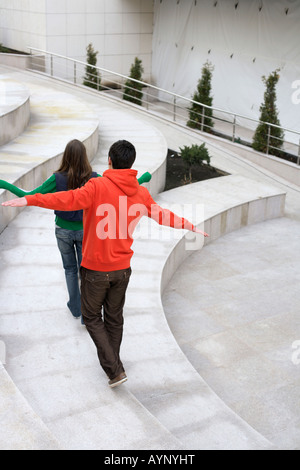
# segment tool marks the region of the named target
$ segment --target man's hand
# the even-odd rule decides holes
[[[20,197],[22,198],[19,198],[7,201],[2,203],[2,206],[21,207],[27,206],[27,201],[25,197]]]
[[[200,230],[195,227],[194,226],[193,232],[202,234],[204,237],[209,237],[210,235],[205,232],[204,232]]]

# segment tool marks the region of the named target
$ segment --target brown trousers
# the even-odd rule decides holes
[[[115,271],[106,272],[94,271],[81,267],[81,307],[83,319],[86,327],[97,349],[98,358],[103,369],[106,373],[109,379],[113,379],[124,371],[123,365],[120,359],[120,349],[123,333],[123,309],[125,301],[125,297],[131,273],[131,268]]]

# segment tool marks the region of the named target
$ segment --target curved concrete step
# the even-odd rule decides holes
[[[172,257],[176,257],[178,240],[142,240],[135,242],[136,257],[133,266],[133,276],[127,299],[123,356],[129,378],[128,383],[122,388],[113,392],[108,389],[106,379],[99,367],[94,348],[84,328],[72,318],[65,306],[66,294],[63,275],[52,226],[53,214],[37,208],[26,208],[0,236],[1,262],[0,292],[3,299],[1,313],[1,335],[7,346],[7,369],[14,382],[39,417],[62,447],[66,449],[115,449],[138,449],[267,448],[272,446],[229,410],[214,394],[201,379],[179,349],[167,325],[161,304],[160,287],[162,271],[173,247]],[[161,195],[173,202],[176,190]],[[95,431],[105,423],[105,437]],[[149,257],[145,252],[145,243],[149,249]],[[73,434],[72,429],[81,430]],[[183,200],[179,190],[178,198]],[[165,198],[161,203],[168,204]]]
[[[1,309],[1,339],[6,346],[8,378],[14,388],[17,383],[20,390],[19,395],[23,397],[23,406],[12,418],[13,423],[24,422],[29,435],[34,422],[23,420],[23,415],[32,406],[31,412],[39,421],[42,436],[44,429],[56,436],[57,444],[65,449],[113,449],[117,448],[132,449],[180,449],[183,445],[151,415],[126,388],[112,393],[102,375],[93,347],[85,329],[72,318],[66,306],[66,290],[63,272],[54,234],[53,214],[49,213],[27,208],[20,213],[0,235],[1,283],[1,297],[5,292],[5,299]],[[154,174],[151,183],[153,192],[157,191],[164,180],[164,168],[167,151],[164,138],[156,129],[121,112],[117,114],[108,107],[98,110],[103,123],[99,130],[101,141],[94,168],[100,172],[107,168],[107,151],[112,142],[119,137],[133,140],[138,149],[145,149],[144,154],[150,154],[149,143],[156,152],[149,165],[140,161],[138,167],[140,173],[151,170]],[[8,448],[33,447],[43,449],[43,442],[35,440],[31,444],[24,438],[23,432],[16,430],[14,440],[3,438],[3,446]],[[28,86],[35,89],[35,98],[42,101],[46,83],[42,80],[33,84],[27,82]],[[26,181],[28,189],[38,184],[30,178]],[[18,292],[11,290],[11,283],[17,281]],[[49,176],[49,172],[44,165],[42,175]],[[15,321],[18,326],[16,332],[11,324]],[[105,433],[99,432],[99,427],[105,426]],[[16,182],[14,174],[10,180]],[[47,80],[47,90],[51,89]],[[74,434],[73,429],[81,430]],[[65,94],[65,100],[71,95]],[[7,424],[3,420],[4,430]],[[71,333],[71,340],[66,339]],[[38,271],[32,269],[33,264]]]
[[[138,176],[147,171],[151,172],[152,178],[146,185],[154,196],[164,189],[165,179],[167,147],[165,138],[156,127],[129,113],[123,108],[107,100],[103,100],[88,89],[82,89],[28,72],[20,72],[9,67],[1,66],[0,71],[15,81],[23,83],[31,92],[31,120],[27,129],[18,139],[0,148],[0,170],[1,178],[28,190],[39,185],[56,170],[66,144],[72,138],[77,138],[83,141],[86,145],[89,158],[95,157],[94,169],[100,173],[107,169],[108,150],[112,143],[120,139],[127,139],[133,142],[137,150],[138,157],[135,167],[138,171]],[[0,232],[21,211],[11,208],[4,211],[0,205]],[[10,194],[0,189],[0,202],[11,197]]]
[[[0,256],[1,260],[0,293],[3,302],[1,306],[1,339],[6,345],[6,368],[13,383],[17,386],[26,405],[10,418],[12,408],[7,409],[7,419],[16,424],[24,422],[24,431],[16,429],[14,440],[5,440],[6,421],[3,421],[3,440],[1,445],[12,448],[26,447],[30,444],[24,437],[24,432],[32,434],[32,426],[48,429],[62,448],[67,450],[78,449],[94,450],[101,449],[174,449],[183,448],[181,443],[151,415],[126,387],[112,390],[108,387],[107,379],[99,365],[95,349],[85,328],[71,316],[66,305],[67,296],[63,271],[54,233],[53,213],[35,208],[27,208],[0,234]],[[37,423],[23,418],[29,407],[33,408]],[[7,396],[6,388],[2,388],[3,399],[13,402],[16,396]],[[43,442],[37,440],[32,443],[38,449],[43,448]]]
[[[0,74],[0,94],[1,98],[0,103],[0,146],[14,139],[22,133],[26,128],[29,122],[30,116],[30,94],[28,89],[20,83],[11,80],[11,78],[4,74]]]
[[[4,339],[8,347],[8,372],[34,410],[65,448],[98,448],[150,448],[213,449],[271,449],[271,444],[230,410],[214,393],[201,378],[182,353],[167,324],[161,302],[161,290],[186,255],[186,238],[175,236],[175,231],[143,222],[134,245],[133,277],[129,288],[125,314],[126,318],[122,355],[129,378],[128,383],[114,393],[108,389],[105,377],[99,368],[94,348],[84,329],[72,319],[65,305],[66,301],[65,285],[49,212],[27,207],[0,236],[2,267],[0,277],[0,290],[3,301],[1,316]],[[185,216],[200,224],[206,223],[205,229],[212,234],[212,239],[246,224],[282,214],[285,193],[264,184],[255,183],[238,174],[163,193],[156,199],[162,206],[177,204],[176,213],[183,202],[188,205]],[[107,126],[100,138],[106,148],[109,142],[119,137],[117,116],[121,116],[120,123],[124,134],[129,137],[132,130],[128,124],[129,117],[140,124],[134,138],[138,141],[138,155],[146,145],[150,153],[153,138],[140,139],[144,123],[136,110],[132,114],[129,106],[116,105],[91,93],[87,93],[87,101],[94,100],[93,109],[99,112],[106,107]],[[101,168],[107,158],[101,149],[98,160],[92,163]],[[193,205],[205,203],[205,212],[193,213]],[[98,440],[104,421],[106,442]],[[155,168],[161,168],[166,160],[160,156]],[[79,423],[82,434],[71,434]],[[164,139],[157,147],[165,151]],[[142,158],[143,165],[149,165],[149,161]],[[60,84],[61,89],[71,89]],[[113,108],[117,114],[110,114]]]
[[[30,120],[25,130],[13,140],[0,147],[0,172],[1,178],[24,189],[29,190],[38,186],[49,177],[58,166],[67,143],[72,139],[77,138],[85,143],[89,159],[93,158],[98,148],[98,129],[99,121],[97,117],[86,104],[71,94],[56,90],[43,82],[22,84],[20,75],[7,67],[0,66],[1,77],[8,81],[12,78],[11,90],[16,89],[16,93],[25,86],[30,94]],[[4,210],[0,205],[0,233],[11,220],[20,212],[15,209]],[[11,194],[0,188],[0,203],[6,199],[11,198]],[[19,120],[21,116],[15,116]]]

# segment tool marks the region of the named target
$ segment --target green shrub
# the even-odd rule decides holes
[[[212,109],[208,108],[202,105],[212,106],[213,100],[211,93],[211,85],[212,73],[214,68],[210,62],[206,62],[202,69],[202,74],[201,78],[198,82],[197,89],[193,96],[192,100],[198,103],[193,103],[189,109],[189,119],[187,123],[189,127],[198,129],[205,132],[211,133],[214,124],[212,118]]]
[[[130,78],[125,82],[125,86],[123,95],[123,99],[134,103],[142,106],[142,100],[143,94],[142,89],[143,85],[132,80],[131,79],[142,81],[142,74],[144,70],[142,65],[142,61],[136,57],[134,62],[131,67],[130,72]]]
[[[268,151],[269,154],[280,156],[282,152],[280,150],[283,145],[284,131],[279,127],[270,126],[266,123],[274,124],[280,126],[276,104],[276,86],[279,80],[279,69],[274,70],[267,79],[264,75],[262,79],[266,86],[266,89],[264,95],[264,101],[260,107],[260,122],[257,127],[253,138],[252,147],[256,150],[265,153]],[[269,132],[269,127],[270,127],[270,136],[268,136]]]
[[[87,46],[86,50],[87,52],[87,64],[85,68],[85,75],[83,83],[86,86],[99,90],[100,88],[101,79],[100,74],[96,67],[97,61],[97,57],[98,51],[96,52],[93,47],[91,43]]]
[[[192,183],[192,166],[197,165],[203,166],[205,161],[207,165],[210,165],[210,156],[207,148],[204,143],[199,146],[195,144],[190,147],[186,146],[180,149],[181,157],[187,165],[189,173],[189,182]]]

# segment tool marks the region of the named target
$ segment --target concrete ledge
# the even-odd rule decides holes
[[[300,186],[300,166],[295,163],[287,161],[271,155],[267,155],[262,153],[256,152],[250,149],[247,152],[242,150],[239,147],[239,153],[245,156],[248,160],[277,175],[289,182],[298,186]]]
[[[0,75],[0,90],[1,94],[0,115],[0,145],[3,145],[19,136],[26,128],[29,122],[30,116],[30,94],[28,89],[21,84],[14,82],[2,75]]]
[[[45,56],[41,55],[20,54],[0,53],[0,64],[7,66],[12,67],[18,68],[23,70],[32,69],[30,70],[45,71]]]
[[[210,237],[204,239],[204,244],[210,243],[222,236],[240,228],[284,215],[286,193],[270,186],[264,185],[238,175],[232,175],[194,184],[193,193],[197,193],[199,197],[203,202],[204,212],[203,211],[204,218],[199,224],[202,230],[209,233]],[[161,293],[177,269],[184,260],[192,252],[186,249],[188,235],[185,235],[171,252],[167,260],[162,274]],[[161,195],[161,199],[168,200],[173,197],[172,190]],[[217,209],[216,201],[219,197],[222,202],[223,208]],[[186,198],[187,203],[190,199],[186,197],[186,191],[182,190],[182,199]],[[180,188],[174,196],[175,201],[178,197],[180,192]],[[215,202],[211,203],[208,199],[210,194]]]
[[[61,153],[49,158],[25,173],[15,180],[13,182],[16,186],[25,189],[32,189],[42,184],[58,167],[63,155],[63,150]],[[3,202],[14,197],[10,192],[0,189],[0,233],[4,230],[7,226],[23,209],[19,209],[10,207],[3,208],[1,204]],[[88,154],[90,161],[96,152],[98,145],[98,129],[96,129],[90,137],[83,141],[88,151]]]
[[[38,88],[32,87],[31,108],[32,119],[25,131],[11,142],[4,145],[0,148],[0,172],[1,178],[26,190],[30,190],[40,185],[56,170],[61,159],[66,145],[72,138],[77,138],[85,143],[90,161],[94,157],[98,149],[99,137],[99,121],[96,115],[82,102],[69,94],[57,92],[49,88]],[[0,204],[0,234],[8,224],[20,211],[19,209],[4,208]],[[12,194],[7,191],[0,189],[0,203],[12,198]]]

